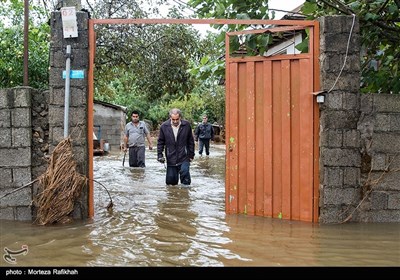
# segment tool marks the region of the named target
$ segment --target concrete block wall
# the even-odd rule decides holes
[[[0,197],[5,197],[0,200],[0,219],[17,220],[32,220],[32,212],[30,207],[32,200],[32,187],[27,187],[17,191],[16,190],[32,181],[31,157],[32,145],[31,140],[32,136],[31,101],[31,96],[36,92],[28,87],[18,87],[11,89],[1,89],[0,92],[0,186]]]
[[[359,91],[360,81],[360,41],[358,20],[350,16],[329,16],[320,19],[320,71],[321,90],[327,91],[325,101],[320,107],[320,189],[320,223],[334,223],[344,221],[361,200],[360,184],[360,175],[361,155],[359,151],[360,147],[360,132],[356,129],[360,113]],[[348,40],[350,43],[346,54]],[[349,41],[350,32],[352,28],[352,33]],[[355,216],[352,220],[359,218]]]
[[[361,195],[366,198],[361,206],[360,221],[365,222],[400,222],[400,96],[389,94],[369,94],[361,96],[361,114],[358,126],[361,138],[361,154],[362,158],[361,167]]]
[[[94,123],[94,130],[97,137],[100,135],[101,139],[103,139],[109,143],[110,147],[110,151],[118,151],[123,140],[124,130],[126,122],[126,108],[114,105],[110,106],[103,102],[94,102],[94,111],[93,115]]]
[[[49,144],[51,153],[59,142],[64,139],[64,114],[65,92],[65,80],[62,75],[66,67],[66,51],[67,45],[71,45],[71,70],[83,70],[84,74],[84,79],[70,79],[70,102],[69,115],[68,134],[72,139],[74,158],[76,160],[78,172],[88,177],[88,154],[87,131],[87,124],[88,114],[87,109],[88,99],[88,73],[87,71],[89,62],[88,53],[88,21],[89,17],[88,13],[79,11],[76,12],[78,27],[78,38],[64,38],[63,33],[61,15],[60,11],[56,11],[51,14],[50,24],[51,28],[50,55],[50,70],[49,91],[50,95],[49,106]],[[88,188],[84,188],[80,203],[77,203],[73,215],[76,218],[88,218]]]
[[[327,91],[324,105],[320,104],[320,175],[320,196],[319,203],[320,211],[319,222],[324,223],[338,223],[346,221],[363,222],[400,222],[400,181],[398,152],[400,148],[400,96],[376,94],[372,95],[360,95],[360,41],[358,20],[353,23],[353,16],[328,16],[320,19],[321,26],[320,30],[321,46],[320,50],[321,84],[321,89]],[[353,25],[353,31],[349,41],[349,35]]]

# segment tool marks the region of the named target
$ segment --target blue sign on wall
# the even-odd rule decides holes
[[[83,79],[84,77],[84,70],[70,70],[70,78],[73,79]],[[66,71],[64,70],[62,75],[64,80],[66,77]]]

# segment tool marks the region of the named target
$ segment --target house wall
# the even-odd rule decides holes
[[[283,54],[298,54],[301,52],[295,48],[296,45],[302,42],[303,38],[302,39],[302,34],[298,33],[292,40],[288,40],[279,44],[268,49],[266,56],[276,55]]]
[[[118,151],[120,148],[120,146],[123,142],[124,130],[126,122],[126,113],[122,108],[118,109],[110,107],[94,102],[94,130],[97,137],[103,139],[110,144],[110,151]]]

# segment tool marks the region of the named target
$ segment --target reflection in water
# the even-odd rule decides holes
[[[133,179],[133,180],[137,180],[143,182],[145,180],[146,176],[146,170],[145,168],[135,167],[130,167],[129,170]]]
[[[191,239],[196,233],[195,223],[196,213],[190,210],[190,199],[189,188],[183,188],[175,186],[169,186],[167,189],[167,195],[165,199],[159,201],[159,211],[154,218],[157,225],[157,229],[153,236],[156,241],[156,247],[161,262],[160,265],[186,266],[190,264],[190,259],[186,257],[191,246]]]
[[[203,176],[208,176],[210,177],[215,176],[220,177],[221,167],[223,172],[225,165],[221,166],[221,161],[217,161],[213,158],[208,156],[203,156],[201,157],[200,157],[196,160],[198,171],[205,175]],[[222,164],[225,164],[224,161]]]
[[[178,186],[166,187],[165,182],[165,166],[157,162],[155,150],[146,152],[146,169],[122,166],[122,155],[117,153],[95,158],[94,163],[95,179],[105,185],[112,197],[114,204],[112,213],[105,209],[109,201],[107,192],[98,184],[94,184],[95,217],[91,220],[84,222],[78,221],[68,225],[38,226],[22,222],[1,221],[0,235],[1,251],[6,247],[11,250],[19,250],[26,244],[30,251],[25,255],[19,255],[15,257],[18,266],[283,266],[400,266],[400,224],[361,224],[323,225],[241,215],[225,215],[225,193],[224,189],[225,159],[224,147],[213,145],[211,157],[196,157],[191,166],[192,184],[187,190]],[[2,257],[0,266],[9,266]]]

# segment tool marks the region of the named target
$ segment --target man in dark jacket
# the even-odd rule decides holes
[[[176,108],[170,110],[169,115],[170,119],[161,124],[157,145],[158,162],[164,163],[166,161],[163,155],[164,151],[167,163],[166,180],[166,185],[178,185],[179,178],[182,185],[191,185],[190,169],[190,163],[193,159],[195,154],[194,151],[194,141],[192,128],[189,122],[181,118],[181,111]]]
[[[205,151],[207,156],[209,155],[210,141],[210,140],[214,141],[214,131],[212,125],[208,123],[208,119],[207,115],[203,115],[203,121],[197,127],[195,131],[195,141],[199,141],[199,155],[201,156],[203,152],[203,147],[205,147]]]

